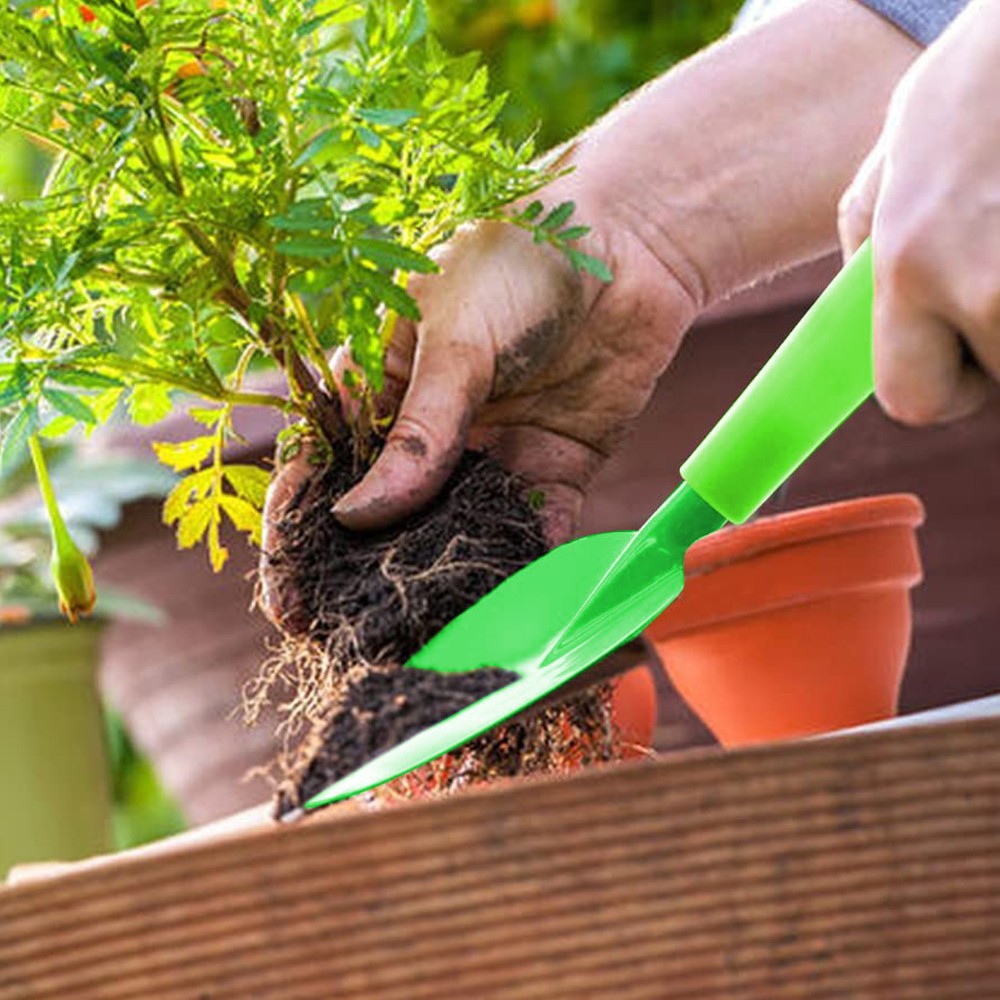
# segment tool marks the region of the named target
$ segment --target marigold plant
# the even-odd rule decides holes
[[[0,128],[17,128],[51,153],[51,166],[38,197],[0,203],[0,462],[9,462],[39,436],[58,437],[117,418],[152,425],[177,408],[185,408],[199,430],[187,441],[156,445],[158,458],[182,475],[163,511],[184,548],[205,540],[216,570],[227,560],[220,532],[226,520],[258,542],[268,471],[224,461],[236,406],[266,406],[327,439],[342,419],[328,355],[346,343],[364,376],[361,394],[380,388],[383,354],[396,316],[419,317],[406,288],[408,275],[436,270],[428,251],[470,220],[505,218],[565,252],[574,266],[607,279],[606,267],[572,245],[587,229],[571,221],[572,203],[544,206],[528,198],[551,174],[533,163],[533,145],[508,143],[497,125],[504,98],[493,94],[475,56],[452,57],[430,34],[423,0],[102,0],[42,5],[9,0],[0,10]],[[283,390],[262,392],[250,374],[271,367],[283,373]]]

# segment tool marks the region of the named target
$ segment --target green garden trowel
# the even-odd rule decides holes
[[[618,532],[588,536],[559,547],[507,579],[452,622],[407,662],[406,667],[452,672],[490,666],[515,671],[520,678],[379,755],[306,802],[306,810],[353,796],[393,779],[460,746],[545,697],[638,634],[682,592],[684,553],[693,542],[727,524],[744,522],[873,390],[872,325],[873,282],[870,244],[866,243],[852,258],[715,428],[680,469],[683,483],[637,532]]]

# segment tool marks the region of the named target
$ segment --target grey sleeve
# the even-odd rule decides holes
[[[858,0],[868,8],[882,15],[921,44],[927,45],[934,41],[967,4],[969,0]],[[771,15],[794,5],[802,0],[747,0],[735,23],[735,30],[766,18]]]
[[[967,4],[969,0],[859,0],[866,6],[887,18],[921,44],[928,45],[936,39]]]

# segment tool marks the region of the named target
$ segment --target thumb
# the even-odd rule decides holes
[[[362,481],[338,501],[333,512],[344,526],[356,530],[370,530],[388,526],[428,503],[447,481],[461,455],[472,416],[488,396],[492,380],[492,358],[487,348],[488,338],[471,339],[436,335],[426,330],[419,333],[409,384],[380,456]]]
[[[880,140],[870,152],[862,164],[853,181],[841,198],[838,208],[838,227],[841,246],[845,260],[852,256],[864,241],[871,234],[874,212],[881,188],[884,165],[883,147]]]

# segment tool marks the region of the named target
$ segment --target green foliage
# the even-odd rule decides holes
[[[497,85],[512,93],[501,115],[504,128],[512,137],[534,135],[541,150],[561,142],[586,126],[626,94],[727,32],[743,0],[430,0],[433,26],[453,52],[481,50]]]
[[[567,225],[575,209],[574,202],[563,202],[546,213],[542,201],[533,200],[521,211],[510,217],[510,221],[532,232],[536,243],[546,243],[562,251],[577,270],[594,276],[605,282],[612,281],[612,274],[606,263],[575,248],[572,244],[590,231],[588,227],[575,224]]]
[[[136,750],[121,716],[109,709],[105,712],[107,741],[110,761],[113,807],[113,831],[116,850],[125,850],[181,832],[185,827],[184,819],[176,803],[163,789],[149,760]]]
[[[132,0],[94,0],[88,7],[58,2],[49,7],[13,0],[0,9],[0,126],[26,136],[51,154],[51,168],[38,195],[0,202],[0,414],[4,419],[0,461],[16,462],[32,432],[56,438],[74,427],[89,428],[120,413],[140,424],[154,423],[194,396],[210,406],[191,412],[208,430],[184,451],[161,445],[159,456],[186,476],[171,495],[166,510],[183,546],[207,538],[214,567],[226,561],[219,534],[223,518],[258,539],[262,475],[226,470],[221,458],[236,405],[269,405],[329,433],[334,391],[325,353],[348,343],[372,390],[381,386],[383,354],[393,314],[417,318],[417,307],[406,291],[407,275],[435,270],[428,252],[466,220],[504,217],[504,205],[539,188],[547,174],[531,165],[533,144],[504,142],[498,121],[505,99],[490,94],[486,72],[472,55],[452,56],[430,35],[424,0],[167,0],[133,5]],[[575,266],[601,275],[601,265],[570,245],[587,230],[565,225],[573,206],[560,206],[539,221],[521,216],[515,221],[568,253]],[[262,364],[276,366],[287,375],[287,393],[258,393],[244,385],[247,371]]]
[[[0,129],[0,192],[5,193],[9,196],[26,197],[37,193],[38,177],[47,167],[47,155],[22,134]]]

